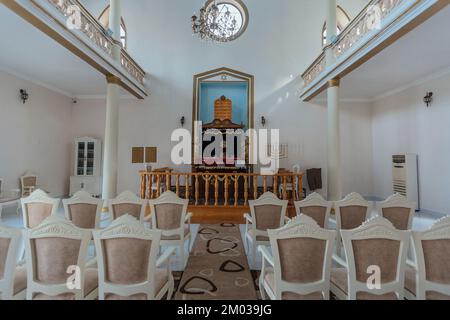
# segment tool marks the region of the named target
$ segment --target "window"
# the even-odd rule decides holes
[[[243,34],[247,27],[249,18],[248,11],[244,3],[240,0],[219,0],[215,1],[211,0],[207,7],[210,11],[207,20],[207,25],[211,38],[220,41],[230,41],[234,40]],[[212,10],[215,3],[217,7],[216,10]]]
[[[122,46],[125,50],[127,47],[127,31],[123,17],[121,18],[120,33],[120,40],[122,44]],[[109,14],[110,8],[108,5],[101,14],[98,20],[99,20],[100,24],[106,29],[110,28],[109,27]]]
[[[337,8],[337,35],[339,35],[345,28],[350,22],[350,18],[344,10],[339,6]],[[322,38],[322,44],[324,47],[327,43],[327,29],[326,22],[325,22],[322,29],[321,40]]]

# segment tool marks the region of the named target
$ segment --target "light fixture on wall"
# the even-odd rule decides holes
[[[427,92],[426,96],[424,98],[424,103],[425,103],[427,107],[429,107],[433,100],[433,93],[431,92]]]
[[[24,105],[29,98],[29,95],[25,89],[20,89],[20,97],[23,103]]]
[[[264,128],[265,127],[267,122],[265,117],[263,115],[261,118],[261,124]]]
[[[183,115],[180,120],[180,123],[183,128],[185,123],[185,118]]]

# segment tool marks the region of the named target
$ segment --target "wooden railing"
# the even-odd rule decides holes
[[[320,55],[305,71],[302,76],[305,88],[320,77],[319,76],[325,69],[326,64],[325,57],[325,50],[331,48],[335,59],[338,59],[351,48],[365,37],[369,33],[373,31],[379,27],[372,22],[382,23],[389,15],[393,10],[407,0],[370,0],[357,16],[347,25],[337,37],[336,41],[323,49]],[[373,20],[374,16],[373,15],[374,12],[379,13],[381,21]]]
[[[77,0],[48,0],[61,14],[67,17],[68,15],[68,8],[71,6],[77,6],[80,10],[80,15],[81,23],[80,30],[99,48],[112,58],[113,54],[112,49],[115,43],[114,39],[109,35],[105,29],[95,17]],[[146,73],[129,55],[124,48],[121,48],[121,60],[120,58],[121,65],[128,73],[143,86]]]
[[[165,191],[170,190],[176,193],[179,197],[190,200],[190,204],[195,206],[232,207],[243,207],[248,206],[248,201],[256,199],[262,194],[269,191],[276,193],[280,199],[289,200],[292,205],[293,201],[301,200],[303,192],[302,189],[303,173],[281,173],[271,176],[247,173],[181,173],[159,172],[152,172],[140,171],[140,196],[144,199],[153,199],[157,198]]]

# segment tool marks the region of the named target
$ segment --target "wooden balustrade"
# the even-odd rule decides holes
[[[281,173],[271,176],[247,173],[182,173],[160,172],[150,172],[142,171],[140,174],[140,194],[142,198],[151,199],[157,198],[165,191],[170,190],[176,193],[180,197],[190,200],[191,205],[207,207],[226,207],[235,208],[248,206],[248,201],[256,199],[264,192],[270,191],[276,193],[278,197],[290,201],[291,206],[294,201],[301,200],[303,173]]]

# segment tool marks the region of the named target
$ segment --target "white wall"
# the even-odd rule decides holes
[[[450,114],[450,72],[446,75],[436,78],[374,103],[373,110],[373,184],[374,194],[379,197],[385,197],[392,193],[391,180],[391,158],[392,154],[417,153],[419,160],[419,179],[421,208],[434,212],[450,214],[450,198],[449,194],[450,176],[449,166],[450,162],[450,128],[449,124]],[[427,91],[432,91],[434,95],[434,101],[428,109],[423,102],[423,97]]]
[[[5,189],[12,189],[19,188],[19,178],[25,171],[30,170],[38,175],[38,182],[41,187],[50,192],[60,195],[68,193],[68,184],[70,157],[70,145],[72,137],[70,128],[71,112],[71,99],[60,94],[35,84],[4,72],[0,71],[0,177],[4,179]],[[23,104],[19,97],[19,89],[26,89],[30,95],[27,103]]]

